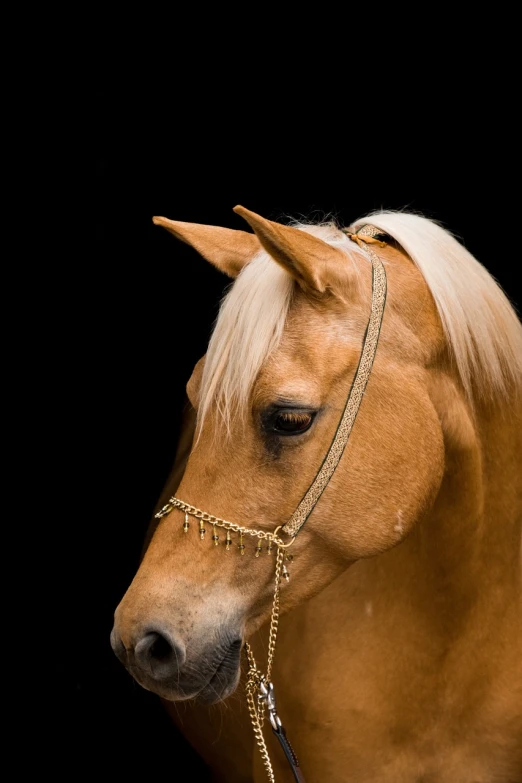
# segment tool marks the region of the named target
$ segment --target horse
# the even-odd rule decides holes
[[[514,306],[495,279],[450,230],[437,221],[408,210],[375,210],[346,227],[334,220],[276,222],[238,205],[233,211],[245,220],[245,231],[156,217],[152,219],[231,279],[204,356],[199,359],[186,386],[188,402],[174,466],[157,505],[141,562],[115,613],[110,642],[118,658],[142,687],[158,695],[173,721],[208,765],[217,782],[299,781],[321,783],[522,783],[522,327]],[[498,252],[510,253],[507,237]]]

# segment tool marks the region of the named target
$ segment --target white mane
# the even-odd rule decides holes
[[[384,231],[396,240],[416,264],[427,283],[435,302],[455,364],[469,399],[473,401],[473,388],[484,397],[506,394],[509,387],[522,381],[522,326],[513,307],[498,284],[491,275],[452,234],[434,221],[415,214],[395,211],[378,211],[358,220],[352,226],[357,229],[367,222]]]
[[[492,276],[447,230],[428,218],[402,211],[378,211],[358,220],[351,227],[355,229],[369,222],[394,238],[409,255],[424,277],[436,304],[453,358],[470,401],[473,387],[485,395],[504,395],[513,383],[522,381],[522,326],[511,304]],[[252,386],[263,363],[280,342],[295,286],[293,278],[264,251],[260,251],[243,269],[222,302],[207,352],[200,392],[198,420],[200,428],[212,403],[216,404],[229,431],[233,415],[243,416],[247,409]],[[357,273],[356,257],[363,252],[332,222],[313,225],[293,222],[294,227],[307,231],[344,250]]]

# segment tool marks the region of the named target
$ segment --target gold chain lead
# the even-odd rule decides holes
[[[269,635],[267,670],[264,678],[256,664],[252,649],[249,643],[245,641],[245,647],[249,664],[246,689],[248,707],[255,737],[269,780],[274,783],[275,779],[266,744],[263,734],[264,714],[264,703],[256,702],[254,694],[259,691],[261,680],[269,683],[274,658],[280,610],[279,595],[280,597],[281,573],[284,555],[284,549],[278,547],[276,559],[275,580],[275,585]]]

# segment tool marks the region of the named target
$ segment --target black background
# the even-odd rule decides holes
[[[338,112],[315,111],[310,98],[284,104],[284,109],[265,111],[232,93],[207,92],[202,105],[162,91],[143,88],[124,99],[106,86],[92,91],[93,151],[89,181],[90,208],[72,251],[82,243],[85,232],[95,239],[87,261],[71,282],[71,303],[67,306],[75,332],[75,349],[69,348],[63,324],[59,334],[67,364],[67,388],[60,398],[65,429],[62,465],[72,523],[52,537],[50,575],[54,623],[65,643],[53,660],[55,686],[47,719],[50,733],[75,745],[76,755],[59,754],[66,778],[69,764],[87,764],[131,780],[166,775],[168,780],[207,780],[206,770],[169,723],[157,699],[134,683],[113,655],[109,643],[112,614],[136,570],[144,533],[174,456],[184,389],[194,363],[204,351],[220,301],[229,281],[189,248],[152,223],[152,215],[251,230],[231,209],[238,203],[270,219],[334,217],[345,225],[375,208],[408,208],[443,222],[492,273],[515,303],[522,303],[515,275],[519,250],[508,241],[512,228],[505,225],[510,173],[519,152],[506,130],[502,146],[483,135],[478,143],[474,121],[463,122],[473,98],[459,105],[459,122],[448,123],[447,114],[421,128],[406,124],[395,136],[382,130],[391,119],[389,108],[351,103],[352,125]],[[191,772],[178,772],[182,760]]]

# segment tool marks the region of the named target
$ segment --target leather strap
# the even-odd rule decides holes
[[[306,783],[305,779],[300,769],[299,762],[288,740],[283,726],[279,726],[278,729],[272,728],[272,731],[279,741],[291,768],[296,783]]]

